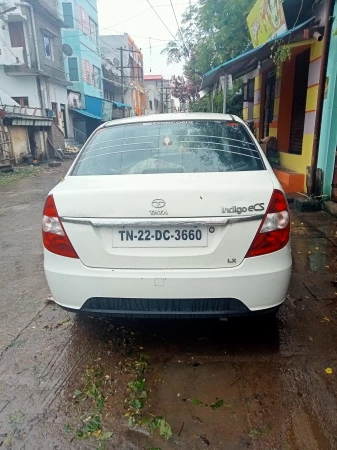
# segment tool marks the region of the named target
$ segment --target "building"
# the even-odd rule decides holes
[[[100,44],[98,30],[98,19],[97,4],[96,0],[71,0],[61,2],[64,19],[68,27],[62,30],[62,35],[64,55],[64,62],[67,79],[71,82],[71,86],[68,91],[69,125],[69,137],[74,138],[80,143],[83,143],[90,134],[101,124],[103,91]]]
[[[102,59],[102,66],[105,109],[109,115],[110,119],[109,120],[130,116],[132,109],[131,104],[122,103],[123,95],[122,95],[121,72],[118,59],[114,57],[113,61],[105,57],[103,52]]]
[[[30,127],[35,127],[35,132],[30,134],[30,141],[26,142],[25,148],[26,153],[43,143],[39,151],[39,155],[47,152],[47,144],[55,148],[64,147],[64,139],[67,134],[67,82],[63,64],[61,33],[61,28],[66,27],[57,3],[52,0],[28,0],[22,3],[17,1],[8,13],[2,13],[0,17],[0,85],[2,90],[15,101],[14,105],[20,106],[13,111],[7,104],[6,120],[12,119],[10,126],[25,128],[24,116],[27,111],[34,112],[29,119]],[[48,139],[40,139],[40,135],[48,135]],[[2,109],[6,111],[6,105],[2,103]]]
[[[48,135],[52,127],[53,118],[45,116],[45,111],[40,108],[35,108],[27,106],[22,106],[15,101],[8,95],[4,91],[0,90],[0,167],[16,165],[24,161],[44,160],[49,156],[54,156],[51,146]]]
[[[145,114],[155,114],[167,112],[171,112],[171,99],[170,88],[168,84],[168,80],[164,80],[163,75],[144,75],[144,85],[146,93],[146,107]]]
[[[244,84],[243,118],[251,125],[257,138],[261,141],[274,138],[273,160],[275,173],[287,193],[302,192],[319,195],[320,191],[315,183],[316,178],[315,159],[317,140],[317,128],[320,118],[320,96],[325,83],[323,55],[325,43],[329,38],[329,6],[330,0],[323,1],[305,0],[288,0],[273,2],[273,12],[268,0],[258,0],[247,18],[254,48],[208,72],[204,75],[202,85],[202,94],[212,91],[222,84],[227,82],[228,77],[236,78],[243,77]],[[226,108],[226,101],[224,101],[224,111]]]
[[[127,33],[121,35],[116,35],[100,36],[102,49],[102,53],[104,60],[112,63],[111,69],[115,76],[120,77],[120,85],[118,89],[106,86],[106,92],[110,91],[110,95],[127,107],[123,107],[125,113],[128,108],[131,107],[130,115],[145,115],[146,103],[143,75],[143,56],[141,51]]]
[[[337,202],[337,63],[337,21],[335,19],[332,25],[332,30],[328,54],[327,70],[324,94],[322,120],[318,157],[318,168],[322,170],[323,176],[322,190],[323,198],[332,200]],[[337,18],[337,1],[335,0],[334,5],[334,10],[330,15],[331,18]]]

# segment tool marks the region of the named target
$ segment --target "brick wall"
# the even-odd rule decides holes
[[[48,137],[55,149],[62,148],[60,149],[65,149],[65,138],[63,133],[59,127],[53,122],[51,127],[49,131],[48,132]]]

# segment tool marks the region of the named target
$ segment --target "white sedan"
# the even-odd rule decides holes
[[[224,317],[276,310],[286,298],[292,263],[289,239],[290,229],[288,206],[282,189],[256,139],[241,119],[231,115],[199,113],[144,116],[113,121],[100,126],[88,140],[64,179],[48,195],[43,214],[44,267],[49,286],[56,302],[67,309],[92,315],[127,317]]]

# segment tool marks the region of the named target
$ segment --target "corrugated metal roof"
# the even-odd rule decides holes
[[[271,39],[271,40],[234,58],[205,73],[202,80],[201,89],[205,95],[218,80],[220,76],[226,73],[231,74],[233,78],[237,78],[245,74],[257,67],[259,61],[269,58],[270,54],[270,49],[274,43],[285,38],[291,38],[293,34],[301,30],[315,18],[313,17],[299,25],[284,33]]]

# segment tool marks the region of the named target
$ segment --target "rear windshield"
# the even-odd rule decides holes
[[[259,153],[249,134],[243,125],[237,122],[221,121],[165,121],[161,122],[149,122],[112,126],[98,130],[93,136],[83,150],[72,174],[81,176],[94,175],[151,174],[166,173],[192,173],[215,172],[248,171],[264,170],[264,166]]]

